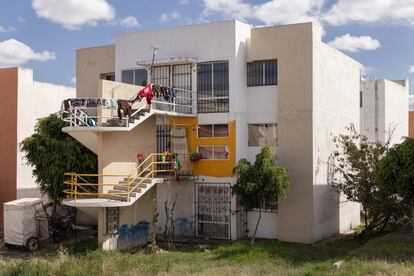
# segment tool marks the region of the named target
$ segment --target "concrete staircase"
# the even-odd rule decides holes
[[[161,183],[169,180],[169,178],[148,178],[144,179],[142,183],[133,190],[132,189],[129,197],[129,201],[128,201],[128,196],[126,195],[115,194],[118,193],[127,192],[128,190],[127,184],[129,179],[125,178],[118,183],[126,186],[114,186],[113,189],[109,190],[107,195],[106,193],[103,198],[120,201],[124,202],[134,202],[140,198],[144,194],[154,186],[158,183]],[[139,177],[131,183],[131,189],[136,186],[140,182],[141,182],[143,178]]]
[[[150,113],[150,109],[142,109],[138,111],[137,109],[132,109],[131,115],[132,114],[133,114],[129,120],[129,125],[134,125],[145,118],[149,117]],[[102,124],[102,126],[107,127],[126,127],[128,126],[126,118],[119,119],[118,117],[113,117],[115,118],[110,119],[105,123]]]

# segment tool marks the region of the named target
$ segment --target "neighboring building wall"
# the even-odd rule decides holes
[[[365,135],[370,141],[379,141],[383,143],[387,141],[392,131],[391,145],[401,142],[401,138],[408,136],[408,93],[409,89],[407,81],[373,80],[361,79],[362,102],[360,123],[361,125],[361,134]]]
[[[1,189],[0,196],[0,228],[3,229],[3,203],[16,199],[16,173],[17,151],[17,114],[18,72],[18,68],[7,68],[3,69],[0,69],[0,97],[2,100],[3,105],[0,109],[0,185]]]
[[[102,74],[115,73],[115,45],[109,45],[107,46],[96,47],[90,48],[78,49],[76,53],[76,74],[77,92],[76,90],[77,97],[86,97],[95,98],[99,97],[99,82]]]
[[[34,133],[34,129],[36,124],[39,119],[60,111],[61,105],[64,99],[75,97],[75,88],[33,81],[33,69],[18,68],[18,99],[17,122],[18,127],[17,132],[17,144]],[[28,197],[33,197],[40,196],[38,189],[37,191],[35,180],[32,174],[33,167],[26,165],[23,152],[18,152],[16,166],[17,164],[17,177],[16,181],[17,193],[17,198]]]
[[[409,111],[409,136],[410,138],[414,138],[414,111]]]

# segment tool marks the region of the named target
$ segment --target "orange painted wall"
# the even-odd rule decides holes
[[[18,68],[6,68],[4,69],[0,69],[0,97],[2,104],[0,110],[0,228],[3,229],[3,203],[16,199],[16,175],[17,153],[17,110]]]
[[[414,111],[409,111],[409,136],[410,138],[414,138]]]
[[[201,175],[215,177],[231,177],[233,174],[233,169],[236,164],[236,121],[231,121],[229,124],[229,137],[221,138],[197,138],[197,132],[198,122],[197,118],[181,117],[175,117],[171,119],[171,125],[174,126],[186,127],[187,139],[190,149],[190,153],[196,152],[198,146],[207,145],[227,145],[229,154],[228,160],[201,160],[195,163],[193,171],[194,175],[201,176]]]

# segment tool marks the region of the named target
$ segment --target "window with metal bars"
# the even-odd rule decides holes
[[[191,89],[192,89],[192,64],[179,64],[177,65],[173,65],[157,66],[152,68],[151,78],[151,82],[158,85],[162,86],[171,87],[173,86],[177,88],[175,102],[177,105],[175,111],[181,113],[190,114],[192,111],[190,106],[191,104],[189,99],[192,97]],[[158,104],[158,109],[169,108],[164,104]],[[162,102],[166,101],[161,97],[155,100]]]
[[[228,61],[215,61],[213,62],[205,62],[197,64],[197,95],[198,113],[229,112],[229,65]]]
[[[277,60],[269,60],[265,61],[256,61],[247,63],[247,86],[258,86],[273,85],[277,85]]]
[[[196,221],[196,234],[200,237],[206,237],[214,239],[230,239],[231,225],[230,209],[231,199],[231,189],[229,183],[206,183],[195,183],[196,190],[195,197]]]

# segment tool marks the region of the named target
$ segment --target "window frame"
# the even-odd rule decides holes
[[[197,148],[197,152],[201,153],[200,152],[199,148],[202,147],[211,147],[212,149],[212,157],[211,159],[207,159],[201,158],[202,161],[228,161],[229,159],[229,149],[228,145],[198,145]],[[226,159],[216,159],[215,156],[215,152],[214,148],[217,147],[225,147],[225,149],[227,153]]]
[[[218,138],[228,138],[230,135],[230,127],[228,123],[219,123],[215,124],[198,124],[197,127],[197,138],[201,139]],[[212,130],[211,135],[212,133],[212,136],[204,137],[200,137],[199,132],[199,127],[201,126],[211,126]],[[215,126],[218,125],[227,125],[227,136],[215,136]]]
[[[275,127],[276,129],[276,145],[274,146],[268,146],[274,148],[276,148],[277,150],[278,144],[278,124],[276,123],[249,123],[247,124],[248,136],[247,142],[248,147],[264,147],[268,145],[250,145],[250,127],[251,125],[255,125],[260,127],[261,126],[271,125]],[[264,138],[266,141],[266,134],[267,136],[266,132]]]
[[[121,82],[127,84],[134,85],[138,85],[134,83],[137,81],[136,80],[135,71],[138,70],[145,70],[147,73],[147,78],[146,82],[148,83],[148,69],[144,68],[130,68],[128,69],[122,69],[121,72]],[[123,77],[123,72],[127,72],[125,71],[132,71],[132,83],[130,83],[124,82]],[[141,86],[143,85],[139,85],[137,86]]]
[[[269,86],[279,85],[278,84],[278,59],[268,59],[266,60],[259,60],[255,61],[247,62],[246,67],[246,77],[247,87]],[[249,66],[252,66],[261,63],[262,65],[261,72],[262,76],[261,77],[261,84],[253,84],[248,81],[250,81],[252,77],[249,77]],[[266,84],[266,63],[270,64],[271,62],[275,62],[275,82],[276,83]]]
[[[197,81],[197,112],[202,114],[205,113],[228,113],[230,109],[230,64],[229,60],[217,60],[215,61],[205,61],[197,63],[197,71],[196,75]],[[227,89],[226,94],[228,95],[220,96],[214,96],[218,91],[223,92],[219,90],[215,91],[215,76],[214,65],[217,64],[225,64],[227,67],[227,74],[223,75],[223,82]],[[203,73],[210,72],[211,76],[209,82],[203,85],[208,86],[208,92],[203,89],[202,93],[199,86],[201,82],[199,79],[199,74],[201,71],[199,66],[208,65],[210,70]],[[214,111],[207,110],[209,109],[202,106],[206,105],[210,105],[214,106]],[[226,101],[228,102],[219,104],[218,101]],[[218,108],[217,105],[224,105],[224,107]],[[204,79],[207,80],[208,78]]]

